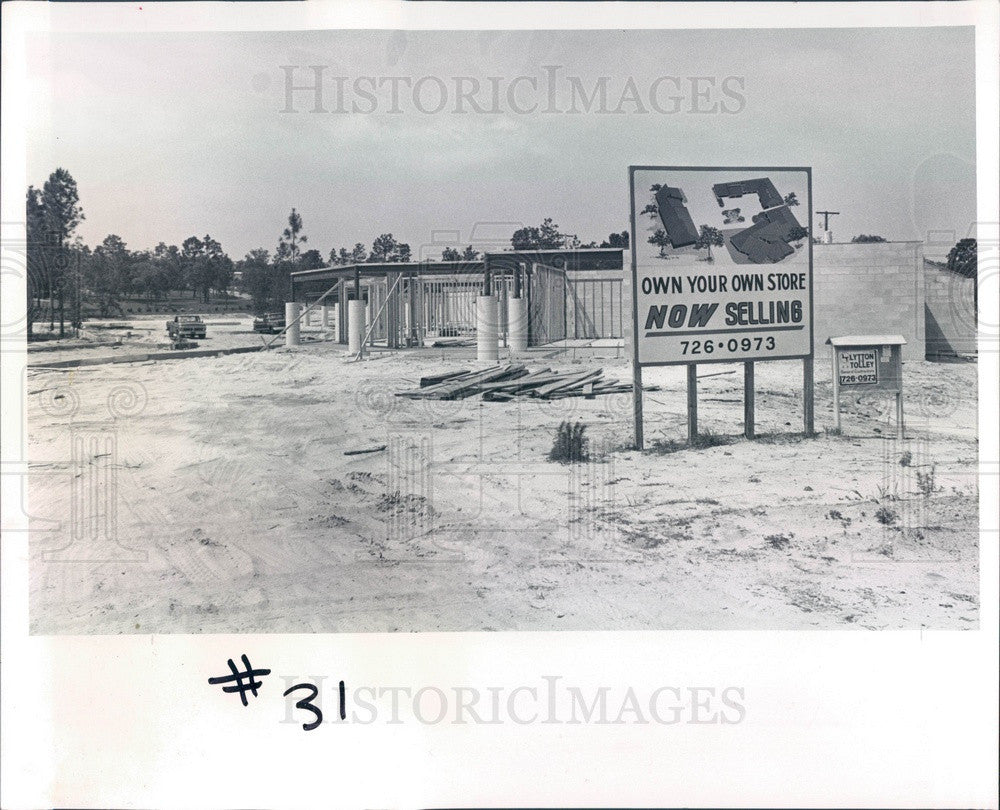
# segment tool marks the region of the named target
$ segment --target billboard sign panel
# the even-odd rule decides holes
[[[807,168],[748,168],[631,166],[633,309],[636,364],[642,366],[801,358],[813,355],[812,312],[811,170]]]

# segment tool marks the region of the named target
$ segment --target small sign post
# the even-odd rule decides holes
[[[839,432],[841,428],[840,396],[844,389],[852,393],[874,391],[895,393],[897,434],[901,440],[904,436],[904,424],[902,390],[902,370],[901,347],[907,343],[902,335],[861,335],[828,338],[827,344],[831,345],[835,418],[835,427]]]
[[[687,419],[689,444],[697,439],[697,366],[712,363],[744,363],[744,435],[754,439],[754,362],[795,359],[803,360],[804,433],[813,435],[813,280],[811,168],[804,167],[706,167],[630,166],[633,382],[636,449],[643,449],[642,368],[648,366],[687,365]]]

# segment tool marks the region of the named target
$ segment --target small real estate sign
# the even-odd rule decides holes
[[[811,169],[803,168],[635,167],[631,167],[633,307],[636,364],[642,366],[801,358],[813,355],[812,312]]]
[[[848,386],[878,384],[877,348],[868,348],[842,351],[839,355],[838,364],[839,385]]]
[[[906,342],[902,335],[859,335],[855,336],[838,336],[829,338],[827,342],[832,346],[835,375],[835,395],[841,387],[850,388],[853,392],[870,391],[900,392],[902,388],[902,366],[901,351]]]
[[[852,396],[864,392],[893,392],[896,397],[897,427],[898,436],[902,439],[904,426],[902,389],[902,346],[906,344],[905,337],[897,334],[876,335],[832,336],[826,341],[831,347],[833,358],[833,387],[836,428],[841,429],[841,393],[846,388]]]

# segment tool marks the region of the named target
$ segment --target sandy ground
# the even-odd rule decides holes
[[[174,350],[166,329],[167,315],[144,315],[129,319],[89,320],[80,337],[54,341],[39,341],[28,345],[29,365],[38,367],[55,361],[103,358],[119,359],[124,356]],[[211,349],[222,350],[247,346],[260,346],[274,337],[253,332],[253,318],[243,313],[206,315],[206,338],[196,340],[198,350]],[[315,316],[316,327],[304,331],[319,336],[319,314]]]
[[[29,373],[31,630],[36,633],[400,631],[432,630],[977,628],[978,624],[978,505],[975,364],[906,363],[907,439],[896,442],[889,397],[852,400],[842,435],[833,435],[829,363],[817,361],[816,438],[801,438],[801,364],[787,362],[757,364],[757,442],[742,439],[742,375],[734,365],[700,366],[700,425],[729,443],[674,452],[632,451],[630,395],[545,402],[413,401],[392,396],[426,374],[474,366],[468,349],[408,351],[351,363],[340,346],[325,344],[265,353]],[[685,437],[683,369],[662,369],[645,376],[663,389],[646,395],[647,443]],[[604,368],[607,376],[629,379],[628,365],[610,348],[569,355],[538,351],[527,361],[530,368]],[[569,467],[545,460],[559,422],[567,419],[585,422],[594,460]],[[348,457],[343,451],[382,446],[386,450]]]

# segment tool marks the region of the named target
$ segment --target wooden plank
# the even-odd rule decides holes
[[[439,393],[445,392],[453,387],[456,383],[467,380],[475,380],[498,371],[503,367],[499,366],[493,366],[477,372],[470,372],[458,377],[412,392],[417,395],[431,398]]]
[[[753,439],[755,436],[755,370],[753,361],[748,361],[744,363],[744,434],[747,439]]]
[[[490,376],[489,378],[469,381],[463,380],[456,384],[457,388],[446,395],[446,398],[464,398],[481,392],[481,385],[501,378],[506,379],[515,378],[524,374],[526,370],[522,367],[513,369],[514,370],[507,369]]]
[[[538,396],[545,397],[563,388],[570,387],[578,383],[584,382],[592,378],[600,377],[603,372],[602,368],[595,371],[585,372],[571,377],[563,381],[558,381],[543,387],[536,392]]]
[[[554,381],[554,378],[547,368],[544,370],[517,377],[512,379],[482,384],[480,387],[483,390],[497,390],[502,389],[510,391],[519,390],[543,385],[550,382]]]
[[[480,384],[523,375],[527,371],[523,365],[509,365],[505,366],[494,366],[472,375],[414,391],[408,395],[417,398],[439,398],[444,399],[463,398],[477,392],[476,388]]]
[[[420,378],[419,384],[422,389],[430,386],[439,384],[445,381],[460,377],[472,372],[469,370],[462,370],[442,374],[425,376]]]
[[[379,452],[387,449],[385,444],[367,448],[344,451],[344,456],[350,456]]]

